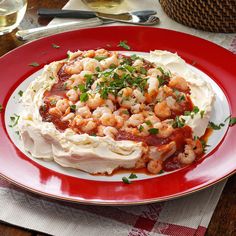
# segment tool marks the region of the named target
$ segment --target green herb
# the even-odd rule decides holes
[[[138,129],[140,133],[141,132],[145,129],[144,128],[141,124]]]
[[[106,87],[102,89],[100,93],[101,98],[106,99],[108,98],[108,88]]]
[[[79,88],[80,92],[84,93],[85,92],[87,91],[85,85],[84,84],[80,84],[76,87]]]
[[[214,130],[220,130],[224,125],[225,124],[221,123],[218,125],[213,122],[209,122],[208,127],[213,129]]]
[[[134,54],[130,56],[131,59],[135,61],[136,60],[140,58],[141,57],[139,57],[135,54]]]
[[[229,125],[232,127],[233,126],[236,124],[236,117],[230,117]]]
[[[11,122],[12,123],[8,126],[12,128],[13,127],[17,125],[18,123],[19,118],[21,117],[16,114],[13,114],[15,115],[10,117]]]
[[[129,115],[129,111],[127,110],[122,111],[123,114]]]
[[[122,177],[122,181],[126,184],[130,184],[132,182],[126,177]]]
[[[105,56],[96,56],[93,58],[99,61],[103,60],[109,57]]]
[[[161,171],[157,174],[161,174],[164,173],[164,170],[159,170]]]
[[[18,93],[18,94],[21,98],[23,95],[23,91],[21,89]]]
[[[109,67],[109,69],[115,69],[117,67],[113,62]]]
[[[133,173],[132,172],[128,178],[131,179],[133,179],[138,178],[136,174]]]
[[[99,66],[98,66],[94,69],[98,72],[101,72],[101,70]]]
[[[193,111],[196,115],[199,111],[199,108],[196,106],[193,107]]]
[[[131,49],[129,45],[128,46],[127,41],[120,41],[118,45],[118,46],[123,48],[129,50]]]
[[[206,111],[202,110],[201,109],[200,114],[201,120],[203,117],[205,112]]]
[[[206,148],[211,146],[209,145],[207,145],[205,141],[206,140],[200,140],[201,144],[202,144],[203,152],[205,153],[206,152]]]
[[[34,67],[38,67],[39,65],[39,63],[35,62],[33,62],[27,65]]]
[[[52,47],[57,49],[61,47],[60,46],[55,44],[52,44]]]
[[[147,70],[143,67],[141,67],[140,70],[141,74],[147,75]]]
[[[165,81],[163,77],[161,76],[157,76],[157,78],[159,82],[159,86],[160,88],[163,84],[164,86]]]
[[[125,68],[126,69],[131,73],[135,71],[135,68],[134,67],[129,65],[126,65],[124,66]]]
[[[4,111],[3,110],[3,107],[1,103],[0,105],[0,112]]]
[[[15,131],[16,135],[20,136],[18,135],[20,135],[19,131]]]
[[[85,92],[86,93],[82,93],[80,96],[80,101],[82,102],[86,102],[87,101],[89,97],[87,93]]]
[[[71,107],[70,108],[71,112],[75,112],[76,110],[76,105],[74,104],[69,106]]]
[[[90,136],[92,136],[96,137],[97,135],[94,133],[90,134]]]
[[[54,80],[54,77],[50,76],[49,78],[52,80]]]
[[[148,120],[144,122],[149,126],[153,125],[152,124],[150,120]]]
[[[184,119],[177,116],[176,117],[174,123],[172,125],[173,128],[182,128],[185,124],[185,120]]]
[[[149,133],[154,135],[157,134],[158,134],[159,130],[155,128],[152,128],[148,130]]]
[[[178,96],[176,100],[178,103],[182,101],[185,101],[185,96],[183,94],[182,96]]]

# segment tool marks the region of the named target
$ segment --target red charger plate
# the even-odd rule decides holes
[[[0,175],[18,186],[42,195],[64,200],[89,204],[118,205],[125,205],[146,203],[166,200],[185,195],[205,188],[233,174],[236,170],[236,127],[230,127],[221,143],[206,157],[191,165],[170,174],[148,179],[135,181],[131,184],[125,184],[121,181],[112,182],[88,180],[65,175],[54,171],[42,166],[25,156],[11,141],[7,133],[3,110],[0,121]],[[31,42],[12,51],[0,58],[1,83],[0,90],[0,102],[5,108],[9,98],[16,87],[30,75],[50,62],[64,58],[68,50],[74,51],[78,49],[85,50],[99,48],[105,48],[111,50],[121,50],[116,46],[120,41],[127,40],[133,51],[148,52],[156,49],[176,52],[190,64],[194,62],[194,66],[201,70],[213,79],[223,90],[228,100],[232,116],[236,116],[236,98],[235,94],[236,82],[236,56],[223,48],[205,40],[186,34],[169,30],[149,27],[113,26],[115,27],[102,27],[78,30],[59,34]],[[30,62],[39,62],[40,67],[29,67]],[[57,49],[52,47],[53,43],[61,46]]]

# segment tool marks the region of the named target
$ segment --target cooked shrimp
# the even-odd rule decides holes
[[[101,66],[100,62],[95,59],[91,58],[85,58],[81,60],[81,62],[83,66],[83,70],[93,72],[91,73],[95,73],[99,67],[99,70],[101,70]]]
[[[89,97],[88,101],[86,102],[89,108],[91,109],[95,109],[100,106],[104,103],[104,100],[101,98],[99,93],[95,94],[91,94]]]
[[[142,59],[136,59],[133,64],[132,66],[140,68],[141,67],[145,64],[144,63]]]
[[[107,56],[105,57],[109,56],[109,52],[107,50],[103,49],[99,49],[95,51],[95,56]]]
[[[74,89],[70,89],[66,94],[66,95],[70,101],[74,102],[78,101],[79,95],[77,91],[77,90]]]
[[[70,107],[69,103],[67,99],[60,99],[62,100],[58,100],[56,104],[56,108],[58,108],[63,114],[67,109],[69,107]]]
[[[56,107],[51,108],[49,110],[49,114],[57,117],[61,117],[62,115],[62,111]]]
[[[67,121],[72,120],[75,116],[75,114],[74,113],[70,113],[68,114],[61,119],[63,121]]]
[[[158,132],[157,137],[162,138],[166,138],[168,137],[173,133],[174,129],[175,128],[171,127],[173,126],[165,122],[160,122],[156,123],[152,126],[157,129],[158,129]]]
[[[74,61],[69,63],[65,66],[65,68],[64,69],[67,74],[72,74],[70,75],[74,74],[78,74],[83,70],[83,66],[81,62],[82,61]]]
[[[175,76],[172,78],[171,79],[168,85],[173,88],[179,89],[179,90],[183,91],[187,91],[189,89],[187,81],[182,77],[180,76]]]
[[[118,132],[118,130],[117,129],[113,127],[108,126],[104,128],[103,131],[104,135],[107,136],[108,136],[114,139]]]
[[[185,140],[187,144],[191,146],[193,150],[196,155],[199,155],[203,153],[203,149],[201,141],[199,139],[195,140],[189,139],[187,139]]]
[[[148,93],[151,97],[155,97],[158,93],[158,89],[159,83],[158,79],[156,77],[150,76],[152,77],[149,77],[147,81],[148,87]]]
[[[142,114],[135,114],[131,115],[131,117],[126,121],[126,125],[134,127],[136,127],[144,122],[144,118]]]
[[[162,75],[161,71],[156,68],[152,68],[147,71],[147,75],[151,76],[152,77],[156,77],[157,79],[157,76],[162,76]]]
[[[132,89],[127,87],[128,88],[121,89],[118,94],[117,100],[121,107],[128,108],[129,108],[135,104],[135,99],[131,98],[133,90]]]
[[[69,60],[72,60],[82,55],[83,53],[83,52],[79,50],[75,52],[68,51],[67,54],[69,58]]]
[[[85,57],[93,58],[95,55],[95,51],[93,50],[89,50],[83,53],[84,58]]]
[[[185,145],[184,153],[179,153],[177,158],[178,158],[179,161],[183,164],[190,164],[195,160],[196,156],[193,149],[190,145]]]
[[[80,127],[81,131],[85,132],[86,133],[90,132],[96,128],[97,126],[96,122],[95,122],[92,120],[86,120],[85,124]]]
[[[89,108],[87,107],[89,106],[86,106],[79,108],[76,110],[76,114],[77,114],[84,118],[90,118],[92,113],[91,112]]]
[[[119,109],[113,112],[113,114],[117,116],[121,116],[124,120],[128,120],[130,116],[129,111],[127,109],[123,108],[119,108]]]
[[[146,163],[147,163],[149,159],[147,155],[144,155],[139,159],[138,160],[135,164],[135,169],[143,168],[146,167]]]
[[[147,169],[150,173],[154,174],[158,174],[162,169],[162,162],[159,160],[150,160],[147,165]]]
[[[107,58],[103,60],[102,59],[100,63],[103,70],[108,69],[111,65],[115,64],[114,65],[118,66],[119,62],[118,63],[117,53],[114,52],[112,56]]]
[[[116,123],[116,127],[118,128],[122,128],[124,123],[124,118],[121,116],[115,116]]]
[[[135,97],[139,103],[144,103],[145,101],[145,97],[140,90],[136,89],[133,91],[134,98]]]
[[[154,113],[155,111],[156,116],[162,119],[165,119],[170,117],[171,115],[171,110],[168,106],[166,101],[162,101],[162,102],[157,103],[154,108]]]
[[[76,115],[72,123],[72,126],[76,126],[80,127],[81,126],[85,123],[85,121],[80,115]]]
[[[100,107],[96,108],[93,112],[92,116],[95,118],[100,118],[102,115],[107,113],[108,114],[112,114],[112,111],[107,107]]]
[[[102,125],[107,126],[115,126],[116,124],[115,115],[113,114],[105,113],[101,116],[100,120],[102,124]]]

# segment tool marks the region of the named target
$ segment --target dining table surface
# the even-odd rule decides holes
[[[236,175],[234,175],[229,178],[225,187],[222,193],[207,230],[206,233],[207,236],[212,235],[236,235]],[[69,0],[52,0],[54,1],[46,0],[28,0],[28,5],[26,13],[24,18],[19,27],[20,29],[25,29],[47,25],[51,19],[44,19],[37,16],[37,9],[42,8],[62,8]],[[31,230],[26,229],[8,224],[4,222],[0,222],[0,235],[5,236],[47,236],[45,234]],[[15,35],[17,29],[11,33],[6,35],[0,36],[0,56],[1,56],[12,50],[17,47],[22,45],[26,42],[19,41]]]

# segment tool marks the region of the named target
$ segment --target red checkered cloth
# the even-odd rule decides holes
[[[187,235],[191,236],[200,235],[204,235],[225,183],[224,181],[212,187],[182,198],[165,202],[136,206],[116,207],[83,205],[57,201],[38,196],[20,189],[0,178],[0,215],[0,220],[26,228],[54,235],[63,236],[73,235],[106,236],[144,236],[169,235],[178,236]]]

